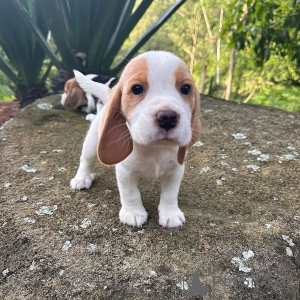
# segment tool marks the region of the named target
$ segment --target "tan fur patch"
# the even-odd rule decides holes
[[[132,112],[137,105],[145,98],[146,94],[149,89],[148,78],[149,73],[148,66],[146,58],[142,57],[134,60],[130,62],[125,69],[122,75],[120,80],[122,92],[122,111],[127,120],[130,122]],[[134,95],[131,90],[134,85],[140,85],[145,89],[145,93],[138,95]]]
[[[71,79],[65,84],[64,90],[66,94],[64,105],[65,108],[71,110],[75,110],[82,104],[84,96],[84,92],[78,84],[75,78]]]

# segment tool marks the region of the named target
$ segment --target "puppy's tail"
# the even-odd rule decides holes
[[[77,70],[73,70],[76,79],[80,87],[87,93],[89,93],[94,96],[98,98],[102,101],[102,103],[106,104],[109,98],[110,90],[110,89],[107,85],[100,83],[95,82],[88,78],[78,71]]]

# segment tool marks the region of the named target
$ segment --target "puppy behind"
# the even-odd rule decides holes
[[[140,226],[147,221],[148,215],[142,203],[141,195],[138,186],[138,177],[155,177],[161,180],[161,192],[159,208],[159,224],[165,227],[177,227],[183,225],[185,221],[184,213],[178,208],[178,195],[181,182],[184,172],[184,161],[187,151],[198,139],[200,135],[200,122],[199,117],[200,107],[199,94],[189,70],[185,63],[176,56],[168,52],[158,51],[150,51],[139,56],[130,61],[124,70],[118,84],[112,90],[108,101],[101,110],[92,123],[84,143],[80,160],[80,165],[76,175],[71,181],[71,188],[76,189],[90,188],[94,177],[92,171],[97,155],[101,162],[107,165],[116,165],[116,172],[122,207],[119,214],[120,221],[131,226]]]

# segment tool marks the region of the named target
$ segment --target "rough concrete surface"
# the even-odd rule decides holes
[[[270,108],[239,104],[208,98],[202,99],[202,143],[192,147],[186,162],[186,171],[179,197],[180,206],[186,217],[186,225],[177,229],[166,229],[159,226],[158,219],[159,183],[155,180],[142,180],[140,185],[145,207],[150,216],[148,223],[141,228],[134,228],[120,223],[118,217],[120,205],[114,169],[97,164],[96,179],[90,190],[74,191],[69,188],[69,183],[78,166],[82,143],[89,124],[83,114],[66,111],[59,105],[59,96],[52,96],[38,101],[28,107],[12,120],[6,123],[0,133],[1,164],[0,191],[0,299],[197,299],[187,294],[194,278],[193,290],[197,289],[197,272],[206,294],[202,299],[299,299],[300,229],[299,165],[300,155],[300,115]],[[52,103],[53,109],[39,109],[37,104]],[[27,172],[34,168],[36,173]]]

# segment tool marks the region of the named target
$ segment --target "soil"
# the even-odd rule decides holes
[[[240,104],[202,97],[202,129],[201,144],[192,147],[186,161],[186,170],[179,197],[179,205],[185,214],[186,224],[178,229],[164,229],[158,223],[159,183],[155,180],[140,180],[140,187],[144,205],[149,214],[149,222],[140,228],[134,228],[120,223],[118,217],[120,206],[114,168],[105,167],[97,163],[95,167],[96,179],[90,190],[72,191],[68,185],[77,170],[83,140],[89,125],[84,114],[64,110],[59,103],[59,96],[51,96],[29,105],[0,131],[0,299],[186,299],[225,300],[256,299],[299,300],[300,252],[300,197],[299,193],[300,159],[300,115],[271,108]],[[190,298],[188,290],[196,292],[197,277],[204,286],[198,293],[206,296]],[[40,103],[52,103],[53,109],[41,110],[36,106]],[[37,173],[28,173],[21,168],[25,165],[35,169]],[[41,215],[42,206],[47,206],[49,214]]]
[[[17,115],[19,112],[21,108],[20,103],[19,101],[12,101],[8,102],[0,102],[0,126],[2,126],[4,122]]]

